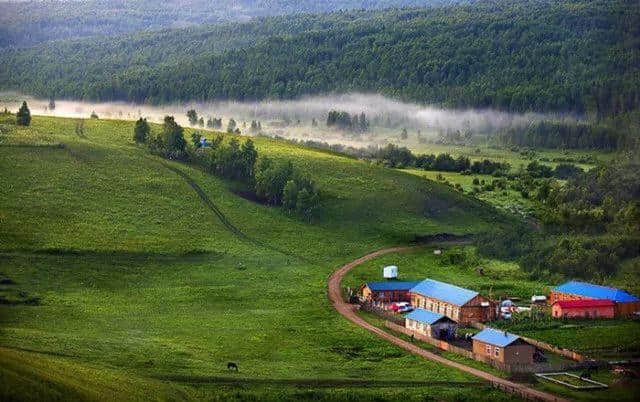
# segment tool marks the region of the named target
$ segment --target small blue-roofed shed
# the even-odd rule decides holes
[[[536,348],[517,335],[504,331],[497,330],[492,328],[485,328],[472,337],[474,354],[484,360],[493,360],[507,364],[529,364],[533,362],[533,356]]]
[[[427,310],[418,308],[405,316],[405,327],[415,332],[429,337],[446,340],[452,338],[455,334],[457,328],[457,324],[447,316]]]

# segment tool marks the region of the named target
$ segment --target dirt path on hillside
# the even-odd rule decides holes
[[[414,354],[438,363],[455,368],[489,382],[492,386],[528,399],[547,401],[556,401],[561,402],[566,400],[551,394],[533,389],[524,385],[512,382],[474,368],[447,359],[419,347],[414,344],[392,335],[377,327],[367,322],[357,314],[353,306],[344,301],[341,292],[341,282],[345,275],[351,270],[361,264],[385,254],[408,251],[415,247],[395,247],[375,251],[338,268],[328,279],[328,296],[332,304],[337,311],[351,322],[400,347]]]
[[[170,165],[166,162],[153,159],[156,163],[157,162],[164,167],[180,176],[195,192],[208,209],[213,212],[226,229],[234,235],[242,240],[255,244],[257,246],[269,249],[278,253],[283,254],[307,263],[316,264],[303,257],[281,249],[247,235],[234,225],[223,213],[200,186],[186,173],[180,169]]]

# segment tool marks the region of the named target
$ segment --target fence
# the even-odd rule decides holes
[[[568,358],[577,362],[582,362],[587,361],[587,357],[583,355],[568,349],[562,348],[540,341],[526,337],[518,335],[521,339],[541,349],[546,350],[551,352]],[[487,326],[481,323],[478,322],[470,324],[478,329],[483,329]],[[588,361],[589,364],[593,364],[593,361]]]
[[[405,323],[405,318],[400,314],[395,314],[386,309],[382,306],[377,306],[370,303],[360,303],[360,309],[364,311],[371,312],[377,315],[386,320],[396,324],[400,326],[404,327]]]
[[[599,367],[605,363],[592,361],[575,362],[559,364],[545,363],[508,364],[497,361],[484,356],[475,354],[471,351],[451,344],[445,341],[433,338],[416,332],[405,327],[389,321],[385,321],[385,326],[391,330],[409,335],[413,335],[414,338],[437,347],[442,350],[449,351],[459,354],[468,358],[483,362],[503,371],[514,373],[535,373],[581,369]]]
[[[437,347],[442,350],[449,351],[462,355],[469,358],[473,358],[473,352],[469,350],[453,345],[447,342],[424,335],[411,330],[403,326],[387,321],[385,323],[386,327],[397,332],[403,333],[407,335],[413,335],[414,338]]]

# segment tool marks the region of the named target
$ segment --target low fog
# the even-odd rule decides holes
[[[249,134],[248,128],[252,120],[260,121],[263,133],[267,135],[350,145],[382,145],[389,142],[399,142],[401,129],[406,129],[409,137],[405,142],[414,143],[421,136],[423,140],[434,141],[444,134],[457,131],[475,136],[482,136],[505,128],[523,126],[539,121],[560,117],[533,113],[519,114],[490,110],[465,110],[445,109],[402,102],[378,95],[354,94],[309,97],[296,100],[278,101],[243,102],[225,101],[201,103],[196,102],[156,106],[117,102],[96,103],[79,101],[55,100],[55,110],[48,109],[49,100],[27,97],[16,94],[4,94],[0,96],[0,106],[15,112],[23,100],[27,100],[32,114],[80,118],[89,118],[93,111],[102,119],[136,120],[142,116],[153,122],[161,122],[165,115],[173,115],[179,123],[185,126],[189,125],[186,112],[193,108],[205,121],[209,118],[222,118],[224,131],[230,118],[234,119],[243,134]],[[354,133],[347,130],[340,131],[326,126],[327,113],[331,110],[344,111],[352,115],[365,113],[371,128],[365,133]],[[312,119],[318,120],[317,126],[312,127]]]

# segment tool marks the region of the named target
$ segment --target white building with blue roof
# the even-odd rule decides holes
[[[420,308],[444,315],[459,323],[466,324],[474,322],[484,322],[495,318],[496,310],[496,306],[488,299],[482,296],[477,292],[450,284],[431,279],[426,279],[410,289],[411,297],[411,304],[415,307]]]
[[[533,363],[533,359],[535,347],[516,335],[508,332],[486,327],[474,336],[472,338],[474,355],[481,360],[486,360],[495,361],[506,364],[528,364]]]
[[[417,308],[405,316],[405,327],[417,333],[433,338],[446,340],[454,336],[457,328],[457,324],[449,318],[443,315],[425,309]]]

